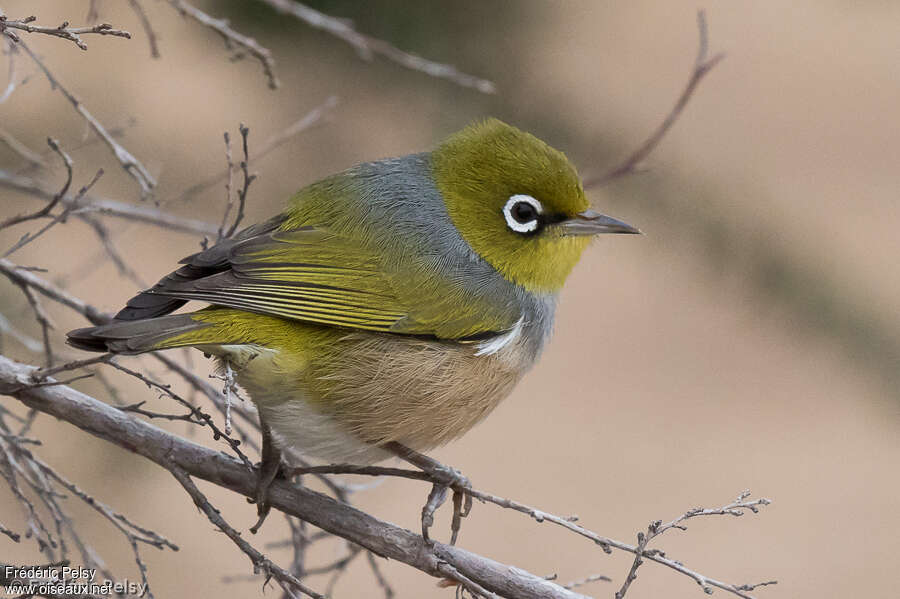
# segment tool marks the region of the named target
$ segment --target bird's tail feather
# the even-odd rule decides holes
[[[109,324],[70,331],[67,335],[68,345],[88,351],[109,352],[124,354],[137,354],[149,351],[196,345],[207,343],[217,343],[214,324],[194,318],[192,314],[176,314],[161,317],[128,321],[115,321]],[[202,333],[203,329],[208,329],[209,335]]]

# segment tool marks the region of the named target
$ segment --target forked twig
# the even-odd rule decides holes
[[[262,46],[254,39],[238,32],[231,28],[227,20],[215,18],[182,0],[169,0],[170,4],[184,16],[189,17],[202,25],[211,29],[222,36],[228,49],[238,48],[248,53],[258,60],[262,66],[271,89],[278,89],[280,83],[275,72],[275,62],[270,50]]]
[[[0,33],[4,34],[17,43],[21,42],[20,37],[11,29],[23,31],[29,33],[38,33],[61,38],[71,41],[82,50],[88,50],[86,43],[81,39],[80,35],[91,34],[106,35],[130,39],[131,35],[128,31],[115,29],[108,22],[92,26],[78,27],[70,27],[69,22],[65,21],[57,27],[48,27],[31,24],[37,19],[33,15],[17,20],[10,20],[4,15],[0,15]]]

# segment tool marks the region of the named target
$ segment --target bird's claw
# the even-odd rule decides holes
[[[453,516],[451,526],[451,545],[455,545],[461,525],[461,520],[470,513],[472,506],[472,496],[466,491],[472,488],[471,482],[458,470],[442,465],[432,470],[429,474],[434,482],[426,503],[422,510],[422,534],[426,543],[433,544],[428,532],[434,521],[433,514],[446,500],[448,490],[452,490]]]
[[[280,474],[285,475],[282,466],[281,453],[275,445],[269,427],[262,421],[263,444],[261,455],[262,459],[258,467],[258,476],[254,499],[249,501],[257,505],[258,520],[250,529],[251,533],[256,534],[268,515],[271,507],[268,499],[269,489],[274,479]]]

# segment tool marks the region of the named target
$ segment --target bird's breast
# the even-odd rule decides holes
[[[324,339],[320,337],[301,356],[271,347],[257,358],[246,362],[237,375],[284,446],[289,445],[309,455],[335,461],[375,462],[389,456],[373,447],[389,441],[398,441],[421,452],[443,444],[463,434],[493,410],[532,365],[536,357],[533,340],[528,339],[522,323],[495,338],[472,343],[443,342],[392,334],[333,332]]]

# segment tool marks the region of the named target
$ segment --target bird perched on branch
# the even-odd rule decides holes
[[[281,448],[334,462],[373,463],[397,454],[425,469],[456,492],[464,493],[465,479],[418,454],[457,438],[490,413],[534,364],[551,332],[557,293],[595,234],[640,232],[630,225],[590,210],[578,174],[564,155],[533,136],[492,118],[451,135],[433,151],[362,164],[303,188],[290,200],[284,212],[180,261],[184,265],[129,301],[111,324],[69,332],[68,343],[80,349],[128,354],[191,346],[213,355],[230,368],[258,408],[263,432],[263,456],[257,500],[261,523],[267,510],[265,492],[279,469]],[[192,299],[211,305],[192,313],[170,314]],[[444,499],[437,484],[429,500],[431,511]],[[427,537],[428,517],[423,515],[423,532]]]

